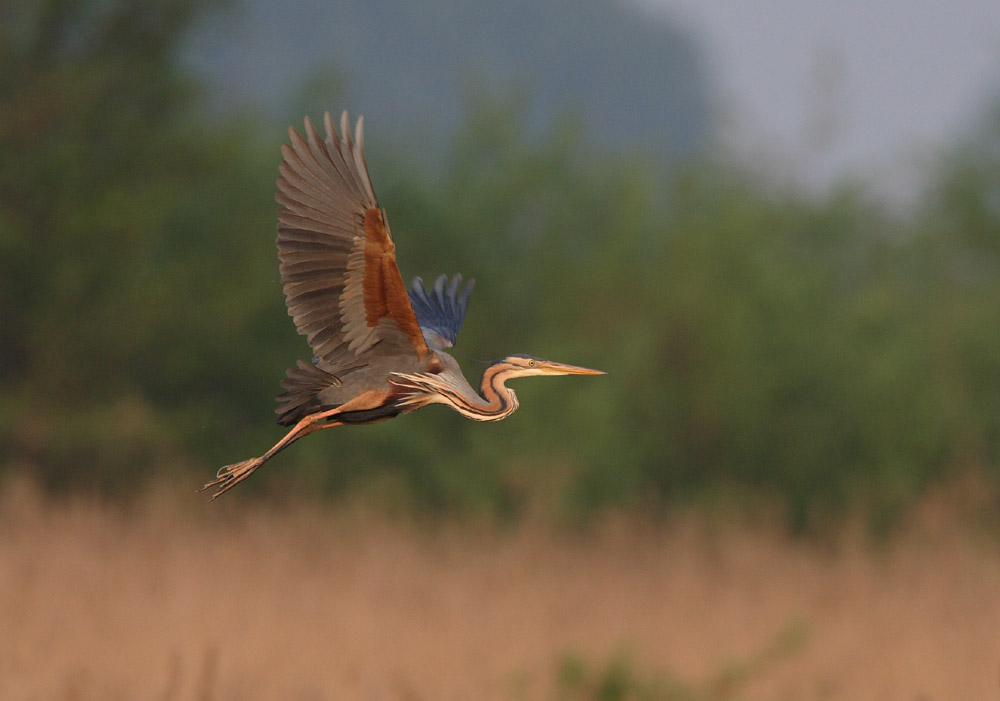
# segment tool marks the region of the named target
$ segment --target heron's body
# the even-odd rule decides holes
[[[496,421],[510,415],[518,406],[516,394],[503,383],[518,376],[604,373],[517,354],[495,361],[484,372],[479,391],[474,390],[446,349],[452,345],[462,324],[474,282],[463,286],[460,274],[450,281],[442,275],[428,291],[418,277],[407,291],[396,264],[394,244],[383,211],[379,208],[367,171],[363,149],[363,123],[360,119],[353,139],[345,111],[339,137],[328,114],[324,118],[327,136],[322,140],[309,119],[305,121],[306,139],[290,129],[291,146],[285,145],[278,183],[280,270],[289,313],[315,353],[313,363],[300,362],[288,372],[278,403],[279,423],[293,428],[263,456],[227,466],[204,489],[214,488],[213,498],[227,491],[291,443],[319,429],[349,424],[374,423],[435,403],[445,404],[467,417],[481,421]]]

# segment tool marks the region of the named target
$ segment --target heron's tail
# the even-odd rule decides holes
[[[300,359],[295,367],[286,371],[287,378],[280,383],[284,392],[277,396],[278,406],[275,411],[279,415],[276,423],[286,426],[294,425],[304,417],[321,410],[322,406],[317,396],[322,390],[342,384],[338,377]]]

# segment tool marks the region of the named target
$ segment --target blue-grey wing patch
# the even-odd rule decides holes
[[[461,274],[456,274],[450,283],[446,275],[439,276],[430,290],[426,289],[421,277],[414,278],[408,294],[422,332],[429,347],[435,350],[441,350],[454,345],[465,316],[469,298],[474,287],[475,280],[471,278],[463,288]]]

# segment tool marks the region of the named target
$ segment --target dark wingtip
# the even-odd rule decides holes
[[[444,340],[443,348],[453,345],[463,321],[475,280],[471,280],[462,287],[463,278],[461,274],[454,275],[451,279],[443,273],[435,279],[433,285],[428,288],[421,277],[415,277],[411,283],[409,294],[414,311],[426,336],[432,333]]]

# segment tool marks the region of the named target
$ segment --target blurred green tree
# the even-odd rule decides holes
[[[184,1],[15,0],[0,9],[0,92],[0,275],[3,281],[0,308],[3,455],[40,468],[49,482],[111,485],[143,472],[152,461],[178,456],[185,431],[216,412],[235,420],[237,379],[248,379],[230,340],[241,333],[269,337],[263,311],[281,312],[266,283],[276,277],[267,252],[244,244],[249,231],[267,236],[271,215],[262,167],[245,141],[250,129],[211,132],[198,125],[198,90],[175,65],[176,48],[199,3]],[[227,403],[213,401],[219,385],[227,385]]]
[[[995,503],[1000,422],[1000,119],[940,164],[918,209],[895,215],[851,186],[817,199],[778,189],[716,157],[697,159],[670,171],[641,157],[597,151],[571,116],[540,134],[525,129],[527,95],[474,95],[439,169],[430,173],[369,138],[373,180],[391,220],[404,276],[462,272],[480,280],[457,350],[475,356],[525,352],[609,370],[599,382],[518,384],[524,408],[507,422],[483,426],[433,408],[385,425],[320,433],[283,456],[296,470],[269,470],[246,489],[260,489],[279,471],[284,489],[296,478],[326,493],[369,490],[418,508],[516,513],[537,503],[584,515],[608,503],[764,498],[778,502],[798,528],[849,507],[866,506],[876,522],[889,523],[937,482],[968,469],[986,478],[985,498]],[[29,466],[53,486],[122,490],[153,470],[210,469],[270,446],[271,397],[284,368],[311,354],[285,315],[273,246],[277,141],[261,137],[251,115],[228,125],[202,118],[203,97],[176,62],[177,45],[200,5],[185,1],[16,0],[0,7],[0,366],[0,456],[4,467]],[[471,377],[481,369],[470,357],[458,356]]]

